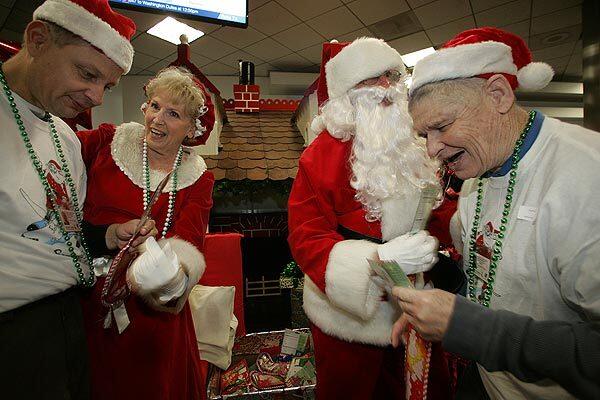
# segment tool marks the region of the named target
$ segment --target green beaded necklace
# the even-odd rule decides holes
[[[79,258],[75,251],[73,243],[59,215],[59,208],[55,201],[53,192],[47,180],[45,171],[39,158],[34,149],[19,112],[16,102],[2,69],[2,63],[0,63],[0,82],[7,98],[24,144],[29,156],[41,182],[47,197],[51,200],[55,217],[62,235],[66,240],[70,258],[72,259],[74,268],[76,272],[79,284],[85,287],[92,287],[95,281],[94,271],[91,257],[88,246],[83,235],[79,234],[85,258],[89,266],[90,274],[88,278],[85,277]],[[70,201],[80,227],[82,222],[82,215],[79,206],[76,188],[69,169],[59,136],[52,118],[48,113],[49,118],[48,122],[55,151],[60,160],[61,167],[65,175],[65,178],[70,191]]]
[[[482,294],[482,299],[480,302],[484,307],[489,307],[494,285],[497,266],[502,257],[502,244],[508,224],[516,179],[521,147],[533,124],[537,112],[532,110],[529,114],[529,118],[527,123],[516,142],[512,155],[512,161],[508,186],[497,239],[494,241],[487,280],[487,285]],[[469,243],[469,265],[467,269],[469,298],[474,302],[478,302],[476,295],[475,283],[477,279],[475,275],[476,267],[476,239],[480,222],[483,198],[483,178],[479,177],[477,185],[478,185],[475,212]]]

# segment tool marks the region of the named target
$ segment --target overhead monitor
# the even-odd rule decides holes
[[[248,21],[248,0],[144,0],[108,0],[113,6],[137,11],[159,13],[167,15],[180,16],[184,18],[195,19],[218,24],[247,27]]]

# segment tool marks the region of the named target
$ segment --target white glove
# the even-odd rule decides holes
[[[145,251],[139,256],[134,261],[130,268],[131,276],[137,286],[141,291],[150,292],[155,292],[159,297],[160,303],[165,303],[174,298],[181,296],[185,291],[187,284],[187,277],[180,267],[177,256],[172,250],[168,241],[162,249],[152,236],[145,241]]]
[[[378,246],[377,250],[380,259],[386,261],[396,261],[407,275],[428,271],[438,260],[437,256],[438,242],[436,238],[432,236],[426,231],[420,231],[412,235],[411,233],[400,236],[384,244]]]

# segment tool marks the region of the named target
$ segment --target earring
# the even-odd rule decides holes
[[[148,107],[148,105],[145,101],[140,107],[140,111],[141,109],[142,113],[145,113],[145,111]]]

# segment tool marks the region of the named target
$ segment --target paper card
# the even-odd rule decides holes
[[[130,321],[124,304],[122,304],[118,307],[119,308],[113,309],[112,313],[117,326],[118,332],[120,334],[125,330],[130,323]]]
[[[295,355],[298,350],[299,344],[301,344],[301,333],[287,329],[286,328],[281,347],[281,354]],[[304,341],[304,346],[306,343]]]

